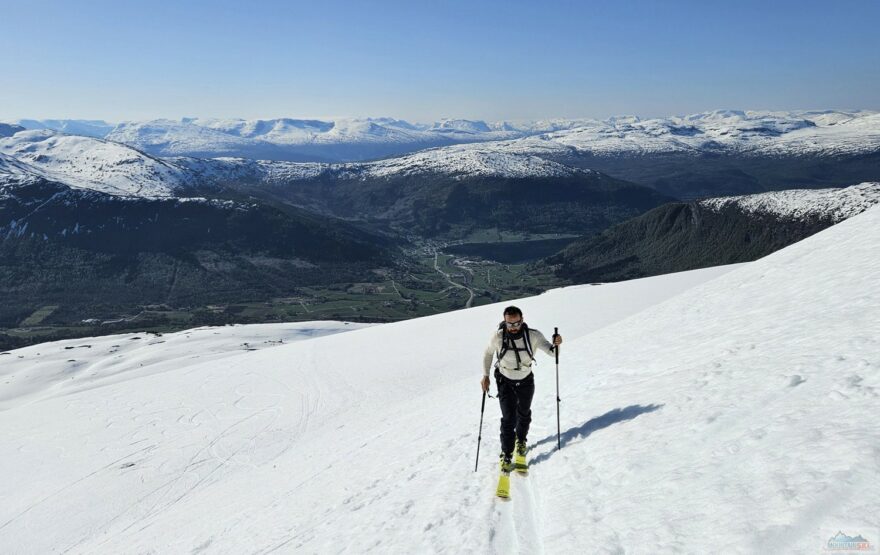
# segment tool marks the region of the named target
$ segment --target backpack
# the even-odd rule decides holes
[[[534,356],[530,341],[529,330],[527,325],[524,321],[521,328],[525,347],[521,348],[517,347],[514,339],[507,331],[504,320],[499,325],[499,330],[502,330],[502,346],[497,355],[497,359],[496,368],[500,363],[507,351],[511,350],[515,353],[517,364],[517,370],[521,369],[521,364],[520,351],[527,351],[534,364]]]

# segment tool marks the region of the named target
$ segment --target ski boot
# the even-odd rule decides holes
[[[512,462],[511,455],[503,453],[499,456],[500,474],[496,494],[499,498],[506,499],[510,498],[510,473],[514,468],[514,463]]]
[[[526,459],[527,449],[527,445],[525,440],[516,440],[514,454],[515,454],[514,461],[514,469],[521,474],[528,474],[528,464]]]

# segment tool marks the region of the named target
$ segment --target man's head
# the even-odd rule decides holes
[[[508,306],[504,311],[504,322],[506,330],[510,333],[517,334],[522,329],[523,317],[521,310],[515,306]]]

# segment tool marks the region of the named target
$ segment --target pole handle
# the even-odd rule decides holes
[[[554,345],[555,360],[558,365],[559,359],[559,345]],[[555,339],[558,335],[558,327],[554,327],[554,333],[553,338],[555,342]]]

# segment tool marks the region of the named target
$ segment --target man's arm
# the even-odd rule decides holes
[[[539,330],[534,329],[530,329],[531,333],[530,337],[532,340],[532,344],[537,347],[541,350],[549,355],[554,355],[555,347],[546,338]]]

